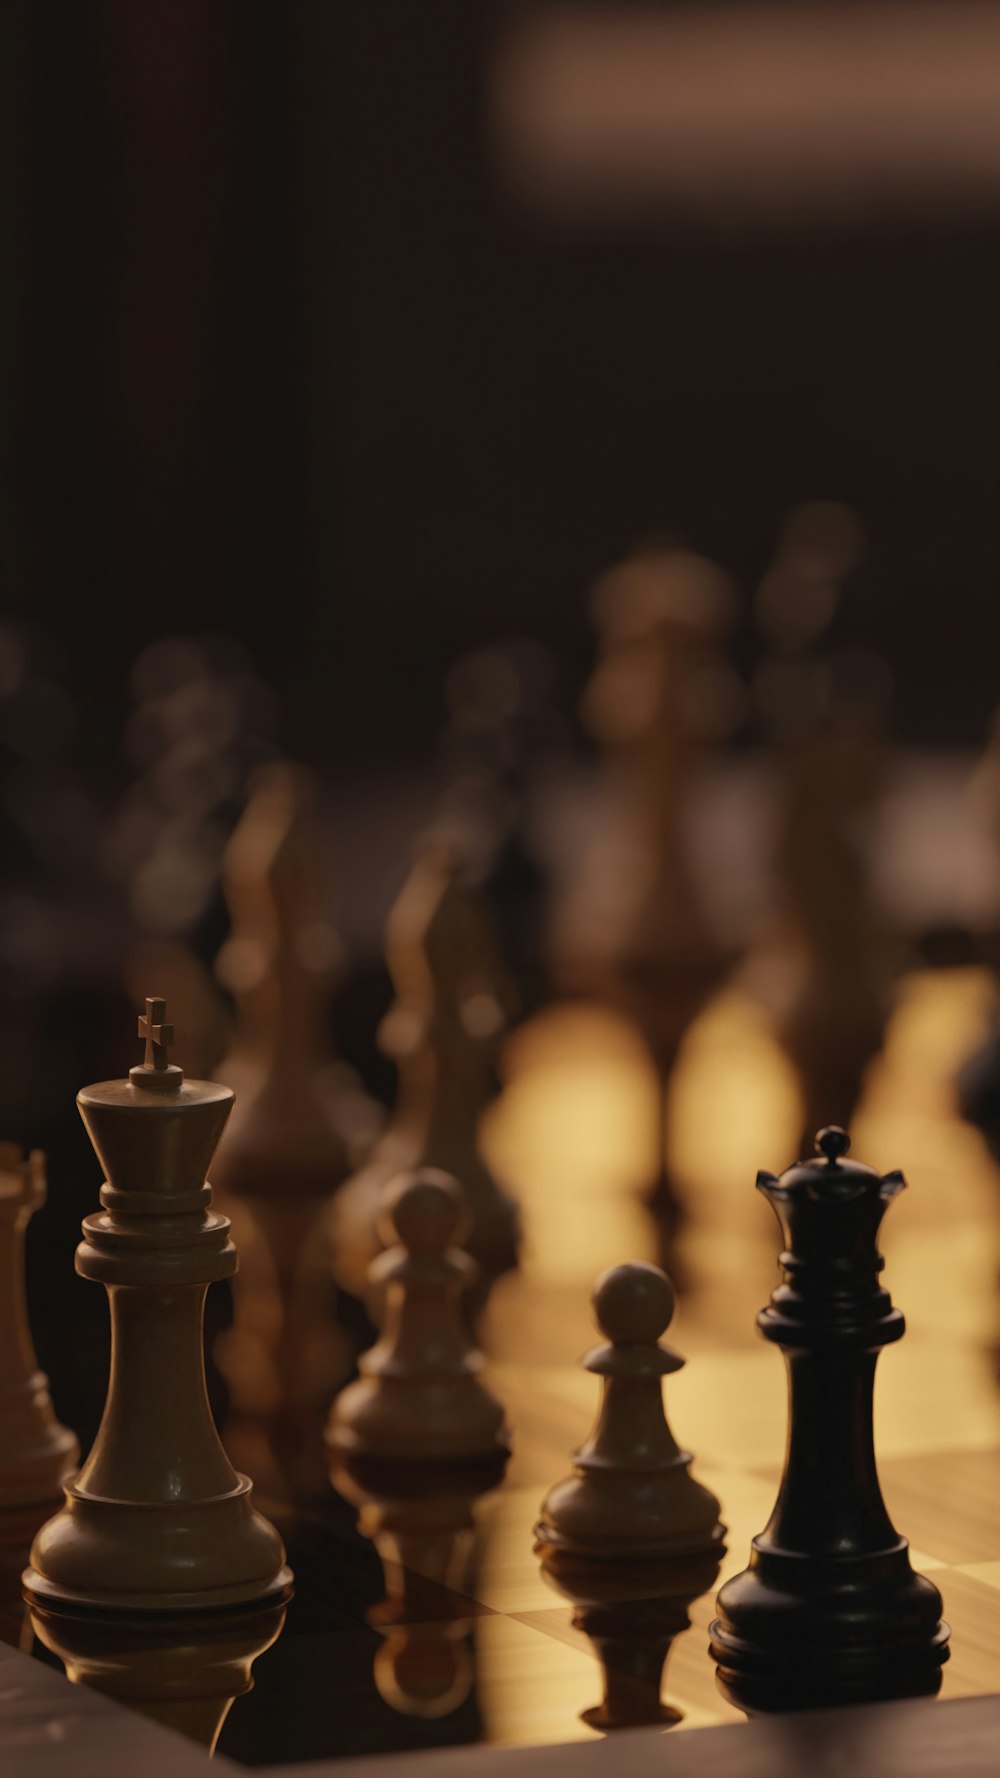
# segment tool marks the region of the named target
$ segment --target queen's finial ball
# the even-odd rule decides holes
[[[828,1126],[820,1130],[815,1137],[815,1147],[817,1152],[825,1157],[832,1166],[849,1151],[850,1145],[850,1137],[844,1129],[838,1126]]]

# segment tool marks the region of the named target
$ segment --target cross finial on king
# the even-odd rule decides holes
[[[162,1091],[175,1091],[183,1082],[183,1069],[169,1061],[168,1049],[174,1040],[173,1027],[166,1022],[166,1001],[161,996],[146,996],[145,1013],[138,1018],[138,1036],[145,1041],[145,1061],[130,1068],[129,1077],[132,1084],[145,1090]]]

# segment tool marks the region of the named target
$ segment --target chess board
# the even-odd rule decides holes
[[[988,1770],[1000,1718],[1000,1394],[997,1381],[998,1191],[983,1145],[955,1116],[949,1081],[985,1016],[984,984],[974,971],[930,973],[908,979],[854,1128],[856,1154],[882,1169],[902,1163],[909,1185],[884,1226],[885,1281],[909,1321],[906,1338],[879,1358],[875,1438],[886,1506],[911,1545],[915,1565],[940,1587],[953,1639],[939,1699],[748,1723],[718,1692],[706,1637],[719,1584],[745,1565],[752,1537],[770,1516],[785,1443],[785,1381],[781,1357],[756,1337],[753,1318],[775,1281],[776,1231],[752,1184],[756,1166],[782,1167],[794,1149],[795,1096],[756,1008],[732,992],[707,1011],[683,1057],[670,1116],[675,1165],[689,1209],[679,1310],[667,1337],[688,1362],[665,1386],[674,1433],[695,1454],[694,1473],[720,1497],[729,1534],[720,1572],[689,1606],[690,1625],[672,1639],[661,1694],[677,1720],[616,1735],[587,1720],[604,1692],[598,1648],[539,1566],[531,1535],[542,1494],[562,1474],[594,1417],[597,1383],[575,1361],[593,1340],[587,1284],[604,1263],[651,1256],[641,1202],[644,1130],[657,1120],[631,1036],[596,1010],[542,1016],[509,1060],[508,1082],[487,1134],[494,1163],[516,1182],[526,1210],[525,1265],[494,1289],[483,1330],[492,1384],[506,1404],[515,1439],[504,1480],[474,1502],[474,1525],[419,1539],[368,1538],[356,1521],[356,1502],[335,1493],[314,1510],[290,1515],[278,1500],[262,1502],[283,1524],[298,1585],[282,1636],[256,1661],[254,1690],[236,1700],[222,1730],[217,1758],[276,1772],[319,1761],[347,1774],[387,1771],[490,1773],[505,1753],[532,1748],[531,1772],[651,1771],[667,1734],[677,1773],[800,1771],[804,1746],[853,1746],[859,1772],[904,1772],[918,1743],[927,1773]]]

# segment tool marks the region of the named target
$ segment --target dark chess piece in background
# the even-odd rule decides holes
[[[691,816],[715,743],[731,726],[738,693],[723,650],[734,615],[734,594],[727,576],[710,561],[676,548],[651,546],[638,552],[600,580],[593,599],[600,632],[600,654],[582,706],[585,725],[605,749],[609,818],[617,829],[612,842],[606,833],[575,912],[571,902],[557,942],[565,985],[619,1007],[638,1026],[650,1050],[659,1082],[660,1125],[657,1170],[649,1201],[657,1222],[660,1259],[677,1275],[681,1269],[675,1241],[682,1223],[682,1204],[667,1165],[666,1098],[679,1051],[692,1022],[727,975],[731,960],[717,931],[694,862]]]
[[[574,1604],[573,1626],[589,1636],[602,1667],[604,1691],[603,1701],[580,1714],[589,1726],[606,1731],[655,1724],[670,1726],[683,1720],[683,1712],[663,1700],[664,1670],[673,1642],[690,1627],[689,1607],[715,1584],[719,1569],[719,1552],[665,1561],[612,1562],[581,1557],[550,1546],[540,1549],[543,1578]]]
[[[332,1056],[327,1037],[328,1002],[339,959],[339,941],[330,917],[331,894],[317,784],[311,774],[285,761],[261,766],[252,782],[249,801],[224,853],[223,882],[232,931],[216,962],[217,974],[236,999],[236,1021],[231,1051],[215,1073],[237,1093],[236,1104],[215,1164],[214,1182],[233,1222],[242,1265],[234,1286],[234,1324],[216,1340],[215,1359],[229,1387],[231,1408],[224,1435],[235,1457],[278,1493],[309,1497],[325,1494],[327,1485],[322,1432],[332,1395],[353,1369],[355,1344],[338,1320],[322,1212],[377,1132],[381,1117],[346,1067]]]
[[[674,1291],[661,1269],[640,1262],[612,1267],[597,1280],[593,1295],[595,1317],[607,1340],[584,1356],[583,1367],[603,1377],[601,1409],[591,1436],[574,1456],[574,1475],[549,1489],[535,1531],[538,1544],[579,1555],[623,1561],[720,1554],[725,1530],[719,1520],[719,1500],[690,1474],[691,1455],[677,1445],[664,1414],[662,1378],[681,1369],[685,1360],[659,1342],[674,1313]]]
[[[335,1276],[344,1289],[366,1302],[376,1323],[381,1317],[380,1284],[373,1287],[369,1270],[380,1249],[377,1227],[387,1183],[404,1169],[437,1168],[460,1180],[471,1224],[465,1247],[480,1269],[472,1300],[473,1312],[482,1304],[493,1280],[516,1265],[519,1240],[518,1206],[490,1170],[479,1144],[480,1122],[497,1089],[497,1060],[511,1005],[510,985],[499,958],[488,909],[469,884],[463,863],[449,840],[431,834],[420,845],[410,875],[388,918],[385,949],[396,998],[380,1029],[380,1043],[398,1064],[398,1095],[391,1122],[362,1169],[338,1192],[329,1209],[329,1226]]]
[[[487,1464],[393,1463],[347,1457],[333,1465],[333,1486],[359,1507],[359,1530],[373,1541],[384,1568],[385,1596],[368,1610],[367,1619],[383,1637],[374,1657],[374,1678],[378,1692],[393,1710],[408,1716],[434,1720],[455,1714],[472,1694],[475,1682],[474,1620],[479,1551],[476,1511],[479,1501],[502,1481],[507,1454],[498,1451]]]
[[[86,1218],[76,1258],[77,1271],[108,1289],[112,1330],[111,1371],[102,1425],[84,1466],[65,1484],[65,1505],[36,1535],[24,1581],[29,1600],[44,1607],[167,1613],[274,1602],[287,1597],[292,1582],[279,1535],[253,1507],[250,1479],[235,1473],[219,1441],[206,1394],[202,1327],[208,1284],[232,1276],[238,1262],[226,1218],[211,1209],[212,1193],[205,1175],[233,1102],[231,1089],[215,1083],[188,1081],[167,1054],[173,1036],[163,1002],[152,996],[138,1025],[146,1056],[127,1078],[82,1088],[76,1103],[105,1172],[100,1211]]]
[[[383,1336],[360,1360],[361,1375],[334,1402],[326,1435],[334,1453],[399,1460],[478,1461],[491,1464],[510,1447],[502,1406],[479,1379],[484,1360],[471,1343],[461,1299],[475,1280],[477,1264],[457,1246],[465,1218],[462,1193],[454,1180],[439,1170],[427,1169],[404,1175],[386,1193],[381,1229],[392,1245],[372,1264],[373,1281],[385,1294]]]
[[[720,1688],[731,1701],[751,1712],[934,1693],[939,1687],[949,1634],[938,1589],[911,1568],[908,1545],[890,1522],[879,1488],[873,1439],[873,1385],[878,1352],[904,1333],[904,1319],[878,1281],[883,1264],[875,1243],[885,1209],[906,1183],[897,1171],[884,1176],[844,1158],[850,1141],[841,1129],[827,1128],[815,1139],[820,1158],[798,1163],[780,1177],[761,1172],[756,1183],[774,1209],[784,1236],[783,1279],[756,1320],[762,1337],[778,1345],[785,1355],[790,1381],[789,1434],[784,1474],[774,1512],[765,1530],[754,1539],[749,1568],[723,1585],[710,1635]]]
[[[183,1615],[79,1612],[31,1601],[30,1626],[42,1644],[61,1659],[71,1682],[87,1685],[213,1751],[233,1701],[253,1688],[252,1665],[281,1635],[287,1608],[284,1601],[241,1611],[198,1611]]]

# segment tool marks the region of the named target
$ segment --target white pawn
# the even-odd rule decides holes
[[[658,1342],[673,1316],[675,1298],[672,1283],[657,1266],[632,1262],[609,1269],[596,1282],[592,1300],[597,1323],[609,1342],[596,1347],[581,1360],[585,1368],[603,1377],[603,1398],[594,1431],[574,1457],[575,1474],[554,1486],[544,1499],[535,1533],[538,1543],[586,1556],[626,1559],[685,1556],[721,1550],[724,1533],[717,1498],[690,1475],[691,1454],[679,1448],[666,1421],[662,1396],[662,1376],[680,1370],[685,1360]]]
[[[380,1231],[399,1242],[380,1255],[369,1268],[372,1285],[386,1289],[385,1329],[378,1343],[360,1359],[361,1377],[334,1402],[326,1438],[335,1450],[382,1458],[463,1461],[487,1458],[509,1447],[502,1407],[478,1378],[484,1359],[469,1341],[461,1298],[478,1273],[476,1262],[455,1246],[466,1218],[460,1190],[449,1174],[430,1168],[403,1175],[388,1188]]]

